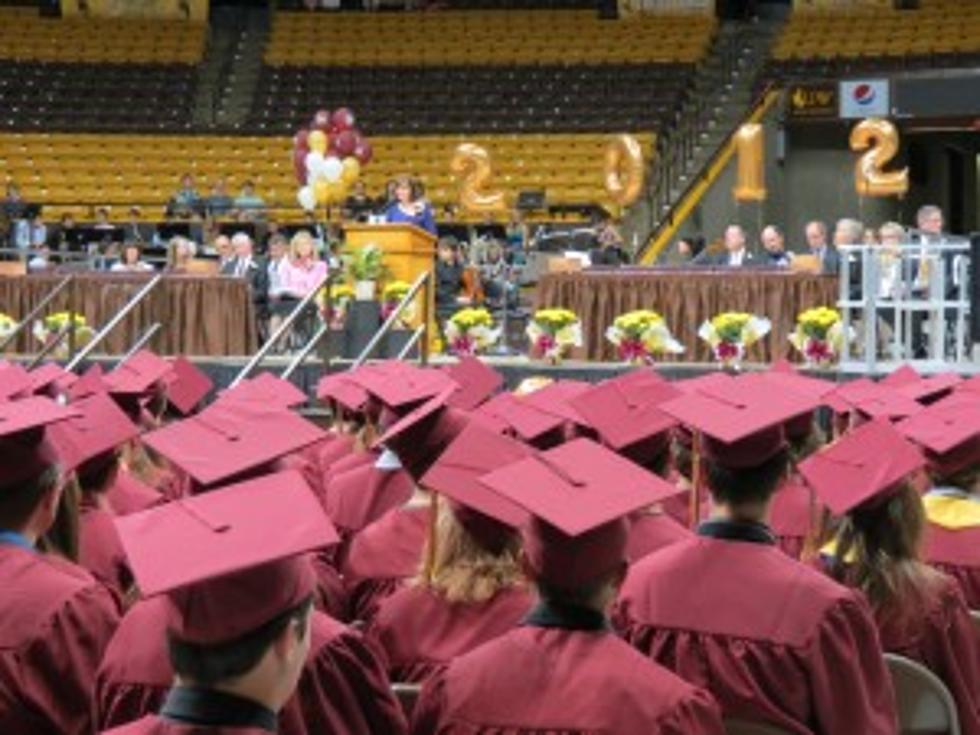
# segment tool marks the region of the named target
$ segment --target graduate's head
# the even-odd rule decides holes
[[[980,396],[967,389],[954,393],[928,406],[917,414],[901,422],[899,429],[904,435],[922,449],[932,481],[937,485],[956,488],[968,493],[980,493]]]
[[[306,552],[336,543],[338,536],[300,473],[289,471],[266,476],[168,504],[146,512],[117,519],[117,529],[139,587],[145,597],[160,596],[167,622],[169,652],[178,682],[209,688],[219,687],[254,700],[273,710],[279,710],[294,690],[309,651],[312,602],[317,580]]]

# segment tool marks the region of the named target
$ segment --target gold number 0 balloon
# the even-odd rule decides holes
[[[870,149],[859,158],[855,166],[855,186],[858,195],[875,197],[900,196],[908,191],[908,168],[892,172],[885,172],[881,169],[892,160],[898,150],[899,140],[898,131],[892,123],[880,118],[869,118],[860,122],[852,131],[850,137],[850,148],[855,151]]]
[[[505,208],[503,192],[485,192],[484,188],[490,181],[492,174],[489,154],[483,147],[473,143],[463,143],[456,148],[450,163],[452,173],[463,176],[460,188],[459,199],[462,208],[471,211],[494,211]]]
[[[644,166],[641,146],[633,136],[624,134],[616,137],[607,147],[604,158],[604,172],[605,188],[613,202],[621,206],[629,206],[638,198],[642,190],[644,178]]]

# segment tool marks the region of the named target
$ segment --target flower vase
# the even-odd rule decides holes
[[[359,301],[372,301],[375,299],[376,289],[376,281],[366,280],[364,281],[357,281],[354,286],[355,295],[355,299]]]

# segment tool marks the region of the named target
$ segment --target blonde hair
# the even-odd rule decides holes
[[[294,234],[289,243],[289,256],[291,260],[296,260],[300,257],[298,254],[299,245],[303,242],[309,242],[311,249],[311,257],[316,258],[319,254],[319,247],[317,242],[309,231],[305,230],[299,230]]]
[[[905,238],[905,230],[901,224],[894,222],[886,222],[879,227],[879,236],[881,241],[890,236],[895,237],[900,241]]]
[[[499,554],[493,554],[478,543],[461,524],[446,503],[440,503],[435,536],[435,546],[431,575],[427,578],[423,569],[414,583],[431,590],[451,603],[475,604],[488,601],[501,591],[524,583],[518,562],[520,542],[516,532]],[[422,559],[429,559],[431,539],[423,548]]]

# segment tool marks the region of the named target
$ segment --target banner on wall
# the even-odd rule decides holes
[[[787,96],[789,116],[796,119],[836,118],[839,114],[838,85],[831,83],[802,83],[793,85],[789,88]]]
[[[863,119],[869,117],[889,117],[890,111],[889,80],[877,78],[841,81],[839,86],[840,118],[845,119]]]

